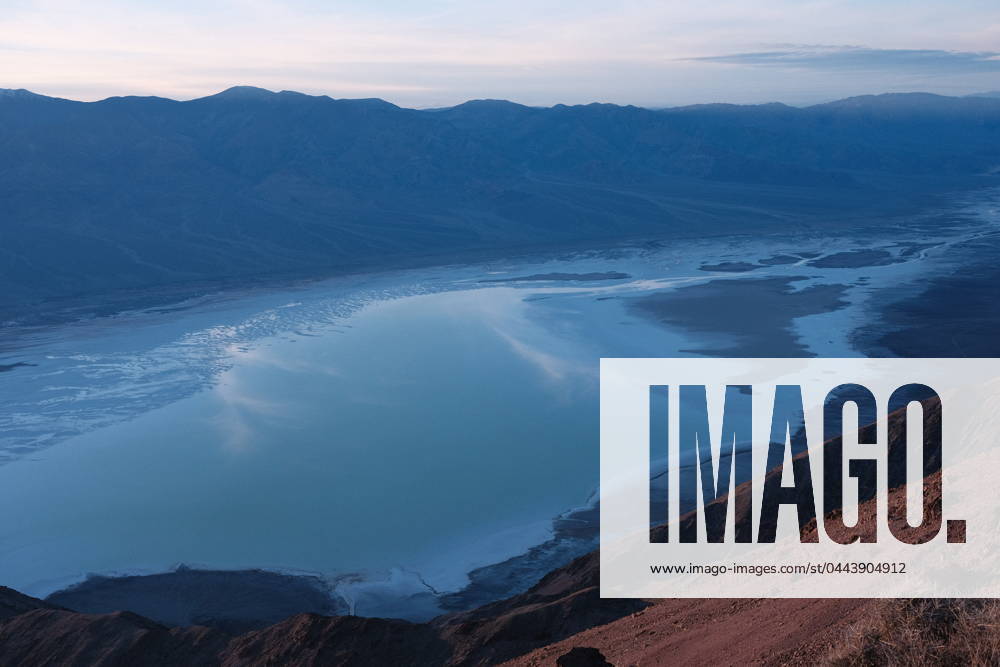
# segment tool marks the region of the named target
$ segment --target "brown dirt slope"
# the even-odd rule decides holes
[[[575,647],[595,647],[616,667],[658,665],[757,665],[814,664],[842,641],[851,626],[861,620],[874,601],[850,599],[790,599],[775,600],[689,599],[656,601],[647,608],[620,620],[587,630],[572,637],[511,660],[506,664],[519,667],[554,665],[557,659]]]

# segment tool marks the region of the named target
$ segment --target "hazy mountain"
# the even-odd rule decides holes
[[[115,97],[91,104],[46,97],[21,90],[0,90],[0,305],[7,313],[43,298],[286,272],[315,274],[457,251],[631,236],[716,233],[736,229],[781,229],[793,224],[830,224],[870,217],[934,189],[976,187],[1000,164],[1000,100],[915,94],[860,97],[802,109],[777,104],[754,106],[708,105],[659,110],[601,104],[532,108],[504,101],[480,100],[433,112],[404,109],[381,100],[341,100],[239,86],[210,97],[184,102],[152,97]]]

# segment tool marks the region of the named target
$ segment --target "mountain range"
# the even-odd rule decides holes
[[[155,97],[116,97],[89,103],[48,97],[17,89],[0,92],[0,320],[24,316],[38,309],[127,290],[161,289],[284,275],[310,276],[529,247],[740,232],[780,232],[803,227],[862,224],[913,209],[939,194],[996,184],[1000,179],[1000,99],[985,96],[947,97],[919,93],[864,96],[803,108],[774,104],[747,106],[712,104],[657,110],[608,104],[536,108],[498,100],[475,100],[448,109],[408,110],[378,99],[345,100],[237,86],[212,96],[183,102]]]

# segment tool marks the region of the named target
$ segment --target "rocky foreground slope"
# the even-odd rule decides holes
[[[547,576],[529,592],[470,612],[447,616],[425,625],[396,620],[301,614],[264,629],[235,636],[207,627],[169,628],[129,612],[96,615],[79,613],[58,607],[5,588],[0,590],[0,665],[72,665],[258,665],[281,664],[314,665],[408,665],[495,664],[584,631],[627,616],[646,607],[642,601],[598,599],[597,560],[593,553]]]
[[[595,647],[614,664],[650,664],[677,660],[711,664],[749,664],[755,662],[782,662],[825,654],[872,601],[862,600],[667,600],[658,601],[600,600],[597,590],[597,554],[591,554],[546,577],[529,592],[486,607],[421,625],[394,620],[300,614],[265,629],[235,636],[207,627],[169,628],[126,611],[94,616],[62,609],[7,589],[0,590],[0,665],[484,665],[489,664],[550,665],[577,647]]]

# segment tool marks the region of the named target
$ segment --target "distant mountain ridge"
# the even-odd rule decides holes
[[[183,102],[156,97],[115,97],[89,103],[46,97],[23,90],[0,90],[0,317],[18,316],[40,300],[286,273],[313,275],[475,250],[597,241],[627,237],[664,237],[835,224],[870,218],[936,190],[975,188],[991,182],[1000,162],[1000,99],[919,94],[866,96],[811,107],[706,105],[657,110],[602,104],[537,108],[499,100],[477,100],[435,111],[408,110],[378,99],[346,100],[238,86],[211,96]]]

